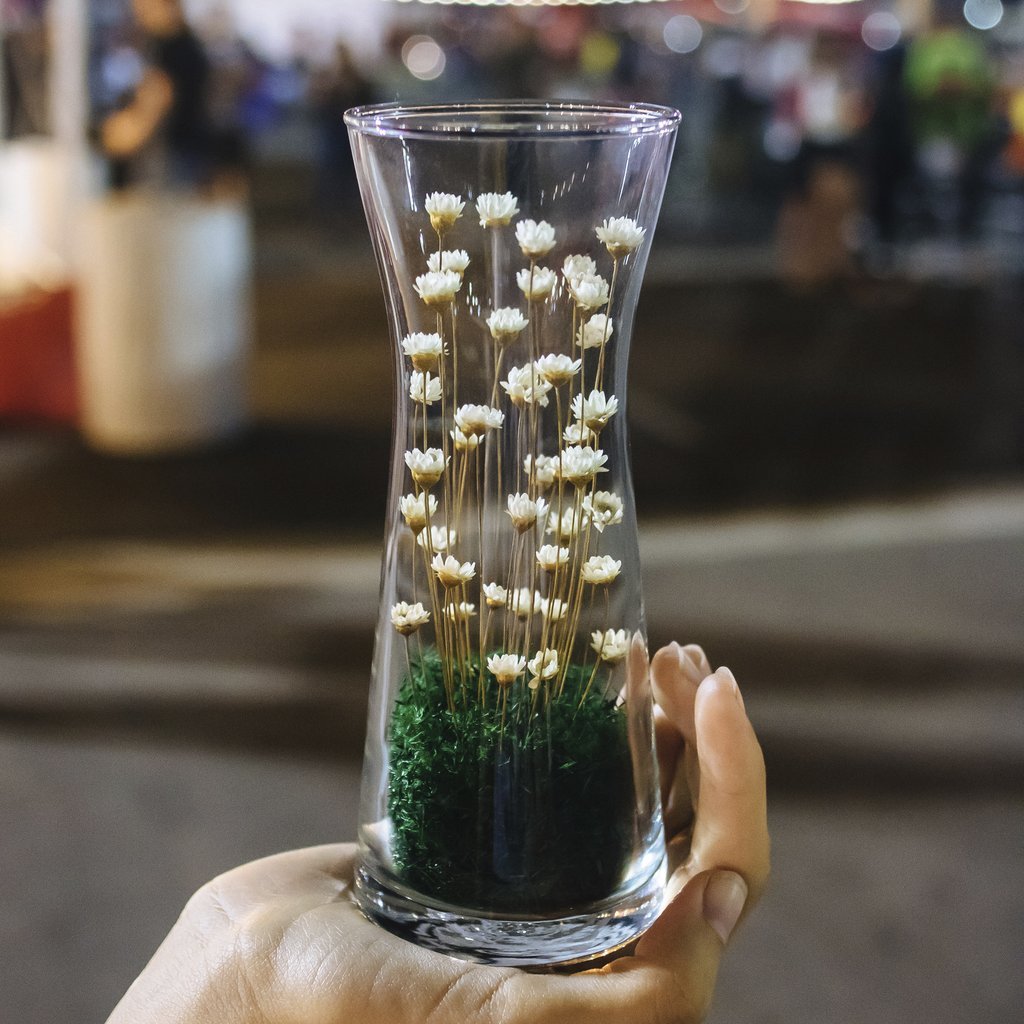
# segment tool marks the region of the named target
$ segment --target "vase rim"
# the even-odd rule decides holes
[[[621,136],[664,134],[675,130],[681,119],[681,113],[672,107],[643,103],[605,103],[601,102],[515,100],[446,104],[414,105],[391,103],[358,106],[345,112],[344,119],[350,130],[368,136],[422,139],[452,137],[485,141]]]

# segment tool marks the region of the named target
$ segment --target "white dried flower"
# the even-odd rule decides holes
[[[609,299],[609,284],[604,278],[597,274],[586,274],[569,279],[568,287],[575,303],[581,309],[587,310],[596,309],[606,304]]]
[[[646,229],[639,226],[635,220],[626,217],[606,218],[602,225],[596,228],[596,234],[599,240],[604,243],[608,251],[612,256],[617,258],[635,250],[641,245],[645,236]]]
[[[599,348],[605,344],[612,336],[614,324],[612,319],[602,312],[590,317],[588,321],[579,328],[576,341],[578,346],[584,349]]]
[[[505,380],[500,383],[512,402],[519,407],[535,403],[545,408],[549,403],[548,394],[552,387],[532,364],[522,367],[511,367]]]
[[[536,553],[537,564],[543,571],[552,572],[559,568],[568,564],[570,553],[569,548],[550,545],[543,545]]]
[[[562,478],[578,487],[583,487],[591,481],[597,473],[606,472],[604,465],[607,461],[607,457],[602,450],[589,447],[571,446],[563,450],[560,460],[560,474]]]
[[[606,397],[603,391],[593,390],[586,399],[581,394],[574,397],[571,407],[572,415],[596,433],[601,431],[608,423],[611,418],[618,410],[618,399],[614,396]]]
[[[417,276],[415,280],[415,291],[428,306],[437,306],[451,303],[462,284],[462,276],[451,269],[440,271],[431,271],[425,274]]]
[[[566,507],[560,519],[556,510],[552,510],[548,518],[546,532],[554,536],[559,543],[572,540],[588,523],[587,517],[582,510],[578,511],[572,507]]]
[[[412,372],[409,393],[411,399],[418,403],[430,405],[442,398],[440,378],[432,377],[427,371],[417,371]]]
[[[548,648],[537,652],[528,664],[529,671],[536,679],[547,680],[558,674],[558,651]]]
[[[500,429],[504,421],[504,413],[487,405],[474,405],[468,404],[460,407],[456,412],[454,417],[456,426],[466,436],[478,436],[483,435],[490,429]]]
[[[511,591],[508,598],[508,607],[519,619],[526,619],[532,614],[539,614],[542,608],[543,599],[541,595],[527,587]]]
[[[533,456],[528,454],[523,460],[523,467],[528,477],[535,477],[535,482],[539,488],[546,489],[551,487],[556,477],[558,468],[558,458],[539,454],[536,461],[536,469],[534,473]]]
[[[511,684],[525,672],[527,662],[525,657],[512,654],[496,654],[488,657],[487,662],[488,669],[500,685],[507,686]]]
[[[408,334],[402,341],[403,352],[411,359],[414,369],[421,371],[435,370],[444,349],[442,338],[436,333],[417,333]]]
[[[552,291],[557,281],[556,273],[549,268],[541,267],[525,268],[519,271],[516,276],[517,285],[526,297],[532,301],[546,298]]]
[[[495,193],[483,193],[478,197],[476,205],[481,227],[489,227],[506,226],[519,211],[517,198],[509,191],[503,194]]]
[[[535,260],[548,254],[555,245],[556,238],[553,226],[545,221],[536,222],[529,219],[518,221],[515,231],[517,241],[524,255],[529,258]]]
[[[456,604],[449,605],[444,609],[446,617],[453,621],[460,622],[466,622],[477,613],[475,604],[467,602],[460,602]]]
[[[628,652],[631,637],[625,629],[619,630],[609,629],[605,632],[595,631],[592,635],[592,647],[597,653],[600,659],[610,663],[620,662]]]
[[[566,444],[581,446],[591,445],[597,441],[597,436],[586,424],[579,422],[573,422],[568,425],[563,432],[563,439]]]
[[[581,571],[583,582],[594,585],[604,585],[609,584],[617,578],[621,570],[621,562],[607,555],[601,556],[591,556],[584,564]]]
[[[428,270],[432,272],[443,271],[451,271],[463,275],[470,262],[470,258],[466,250],[448,250],[440,252],[432,252],[428,257]]]
[[[605,491],[596,491],[592,496],[584,497],[583,508],[590,518],[595,529],[601,534],[607,526],[616,525],[622,522],[623,516],[623,503],[621,498],[613,492]]]
[[[579,370],[582,364],[581,359],[573,360],[570,356],[562,354],[546,354],[536,359],[534,365],[544,380],[554,387],[558,387],[570,381]]]
[[[442,232],[453,225],[462,214],[465,204],[461,197],[448,193],[434,192],[427,196],[425,202],[425,210],[429,214],[431,224],[435,231]]]
[[[547,502],[542,498],[532,499],[525,493],[508,494],[507,503],[507,512],[517,532],[523,533],[534,527],[539,518],[543,518],[547,510]]]
[[[563,276],[568,280],[575,277],[597,273],[597,264],[592,258],[586,255],[570,255],[564,260],[562,270]]]
[[[457,542],[457,532],[444,526],[432,525],[428,531],[423,531],[417,537],[417,545],[432,554],[446,551]]]
[[[568,602],[559,598],[543,599],[542,610],[542,615],[550,622],[559,622],[564,620],[568,613],[569,606]]]
[[[446,461],[442,450],[428,447],[425,451],[415,448],[405,453],[405,460],[414,480],[420,487],[428,488],[436,484],[444,472]]]
[[[467,436],[461,429],[456,428],[449,431],[451,437],[455,445],[456,450],[461,451],[476,450],[479,446],[481,438],[477,435],[471,435]]]
[[[401,497],[399,504],[401,513],[410,529],[417,534],[427,526],[428,514],[432,516],[437,513],[438,501],[434,496],[425,493],[420,495],[411,494]]]
[[[431,566],[440,583],[446,588],[451,588],[468,583],[475,575],[475,562],[460,563],[456,557],[449,555],[445,558],[439,553],[434,556],[431,562]]]
[[[529,322],[516,307],[503,307],[493,311],[486,321],[488,327],[494,340],[500,344],[507,344],[520,334],[526,327]]]
[[[430,620],[430,613],[424,609],[422,603],[410,604],[406,602],[398,602],[391,609],[390,616],[392,624],[399,633],[404,636],[409,636]]]
[[[488,606],[493,608],[505,606],[508,599],[507,589],[495,582],[491,582],[484,585],[482,589],[484,597]]]

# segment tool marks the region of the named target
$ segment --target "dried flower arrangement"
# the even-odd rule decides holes
[[[434,333],[411,332],[400,343],[408,362],[409,446],[403,458],[413,485],[398,509],[413,538],[407,575],[411,591],[390,608],[391,624],[404,639],[406,671],[389,726],[388,804],[395,869],[412,888],[442,902],[489,911],[549,912],[610,896],[630,856],[633,786],[627,725],[613,674],[628,655],[634,632],[611,621],[610,593],[622,571],[622,561],[599,551],[601,536],[623,521],[623,498],[598,484],[609,463],[600,438],[620,409],[619,399],[606,391],[606,353],[614,335],[613,311],[620,266],[643,242],[646,230],[628,217],[609,217],[594,230],[612,265],[607,279],[590,254],[567,255],[559,274],[541,263],[557,245],[553,225],[524,218],[515,223],[514,238],[527,264],[514,275],[526,309],[504,305],[477,319],[476,338],[460,323],[459,304],[471,255],[443,244],[467,206],[459,195],[433,192],[423,204],[438,245],[413,287],[437,323]],[[520,210],[512,193],[479,195],[475,205],[493,271],[503,234]],[[488,345],[489,381],[459,371],[465,346]],[[569,332],[555,330],[550,312],[559,303],[568,303]],[[505,366],[516,349],[527,355],[520,365]],[[549,454],[540,451],[545,438],[555,442]]]

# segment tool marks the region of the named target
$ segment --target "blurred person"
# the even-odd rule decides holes
[[[819,165],[826,164],[844,168],[853,179],[857,136],[863,124],[863,96],[859,70],[854,65],[846,42],[837,37],[822,34],[815,43],[808,66],[795,82],[795,112],[801,135],[801,144],[795,167],[798,191],[806,191]]]
[[[125,105],[103,122],[101,133],[103,147],[114,162],[114,187],[143,183],[186,188],[205,184],[210,178],[212,137],[208,106],[209,100],[210,64],[202,44],[187,23],[180,0],[133,0],[133,14],[145,37],[145,69],[140,81]]]
[[[252,169],[252,148],[243,121],[243,107],[253,79],[253,54],[238,32],[232,14],[226,6],[215,6],[194,26],[210,61],[210,75],[207,110],[210,124],[212,157],[216,171],[218,189],[245,193]]]
[[[569,976],[479,965],[451,958],[400,939],[364,918],[351,898],[356,849],[351,843],[282,853],[235,869],[205,885],[189,902],[177,924],[108,1020],[108,1024],[281,1024],[300,1020],[307,1024],[417,1024],[428,1019],[438,1024],[606,1024],[698,1024],[710,1004],[720,957],[738,921],[757,902],[767,878],[769,858],[763,758],[733,675],[724,667],[714,673],[700,647],[671,644],[652,659],[651,676],[658,703],[655,722],[671,868],[665,910],[631,950],[601,967]]]
[[[921,169],[930,185],[931,214],[938,223],[952,224],[961,236],[968,237],[977,232],[984,194],[985,173],[995,157],[994,70],[987,51],[975,33],[944,26],[937,31],[913,41],[909,49],[905,77],[911,98],[913,125],[919,148]]]
[[[869,111],[863,137],[866,197],[867,207],[878,244],[876,254],[885,264],[889,260],[899,224],[899,201],[914,172],[915,158],[909,103],[904,80],[906,49],[902,46],[896,46],[877,55],[875,73],[869,93]]]
[[[777,236],[783,276],[801,286],[814,286],[845,275],[852,267],[849,249],[850,231],[859,203],[859,183],[856,168],[856,140],[863,121],[863,99],[860,84],[845,41],[825,34],[817,40],[808,66],[794,83],[795,114],[802,140],[793,167],[793,188],[780,213]]]
[[[359,208],[359,197],[354,165],[343,114],[346,110],[373,102],[374,96],[370,83],[362,74],[345,43],[337,41],[332,62],[328,67],[313,73],[310,83],[310,101],[318,127],[317,173],[316,201],[318,210],[340,226],[349,224],[349,216]]]
[[[48,134],[50,130],[50,116],[48,90],[48,75],[50,59],[48,32],[43,0],[0,0],[0,74],[3,78],[0,82],[0,122],[4,138],[11,139]]]

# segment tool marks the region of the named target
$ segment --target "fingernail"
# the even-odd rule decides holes
[[[724,944],[728,941],[744,908],[748,893],[748,888],[743,878],[738,873],[723,870],[714,872],[705,887],[703,901],[703,914],[705,919],[718,935]]]
[[[741,691],[739,689],[738,684],[733,674],[729,668],[722,666],[717,670],[716,675],[725,682],[731,685],[734,695],[741,707],[745,709],[745,705]]]
[[[691,681],[699,684],[700,680],[699,675],[699,668],[692,659],[682,647],[678,647],[678,654],[679,664],[682,671]]]

